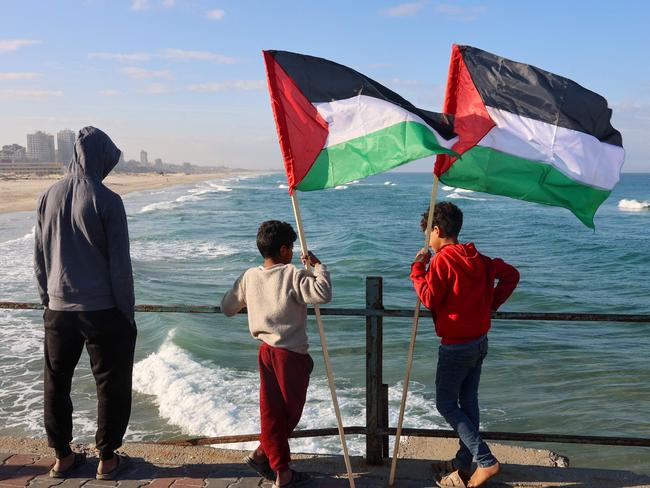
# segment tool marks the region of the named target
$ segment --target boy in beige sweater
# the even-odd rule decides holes
[[[258,354],[258,362],[260,373],[260,408],[261,426],[260,445],[245,460],[247,464],[265,478],[274,481],[274,487],[290,488],[305,485],[309,480],[309,475],[289,469],[290,455],[288,437],[299,422],[305,402],[313,361],[308,353],[307,322],[307,304],[320,304],[330,302],[332,295],[330,277],[326,268],[312,253],[301,258],[304,264],[308,259],[313,268],[313,272],[298,268],[291,264],[293,256],[293,246],[297,236],[290,224],[273,220],[262,223],[257,234],[257,246],[264,260],[263,265],[248,269],[235,282],[232,288],[222,299],[221,308],[225,315],[233,316],[243,308],[247,307],[249,327],[252,336],[261,342]]]

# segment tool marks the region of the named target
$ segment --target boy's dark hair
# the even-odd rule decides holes
[[[297,238],[295,231],[289,223],[275,220],[270,220],[262,223],[258,229],[256,241],[259,251],[264,258],[274,258],[279,256],[281,246],[284,245],[291,247]]]
[[[433,217],[432,226],[438,226],[442,233],[441,237],[458,237],[463,223],[463,213],[454,203],[444,201],[436,204]],[[420,225],[423,231],[426,231],[429,208],[424,214],[423,213]]]

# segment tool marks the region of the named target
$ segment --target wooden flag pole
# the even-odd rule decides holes
[[[403,386],[398,422],[397,426],[389,479],[388,486],[393,486],[395,479],[398,455],[399,455],[400,440],[404,415],[410,377],[412,367],[415,344],[416,339],[421,302],[418,296],[414,313],[412,330],[409,349],[408,353],[406,371]],[[434,179],[431,196],[427,221],[427,226],[425,234],[425,247],[429,247],[430,236],[432,229],[432,223],[439,180],[438,176],[434,175]]]
[[[319,305],[315,303],[313,306],[319,331],[327,377],[335,412],[340,440],[343,451],[344,457],[350,488],[355,488],[355,485],[342,422],[330,360]],[[302,224],[302,219],[295,190],[291,195],[291,199],[295,218],[298,229],[298,233],[301,249],[303,255],[308,255],[308,249]],[[309,271],[311,266],[308,259],[305,265]]]

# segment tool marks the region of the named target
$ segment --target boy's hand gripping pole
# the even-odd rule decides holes
[[[319,331],[327,377],[335,412],[340,440],[343,451],[345,464],[347,472],[350,488],[355,488],[355,484],[346,442],[344,430],[339,407],[327,345],[324,329],[318,304],[313,305]],[[291,195],[291,199],[295,218],[298,229],[298,233],[301,249],[303,255],[308,255],[308,249],[303,229],[301,215],[295,190]],[[312,268],[308,258],[304,266],[309,270]]]
[[[407,361],[406,371],[404,380],[397,428],[389,478],[388,486],[393,486],[395,480],[397,461],[399,453],[401,432],[402,428],[411,370],[412,369],[413,359],[421,302],[418,296],[414,312],[413,323]],[[434,176],[434,180],[432,190],[427,221],[427,226],[425,234],[425,247],[429,247],[430,236],[432,229],[432,223],[439,180],[438,176]]]

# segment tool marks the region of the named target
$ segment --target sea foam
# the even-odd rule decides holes
[[[452,193],[448,195],[447,194],[447,198],[454,199],[460,199],[476,201],[485,201],[488,199],[470,196],[462,194],[459,190],[457,191]]]
[[[621,199],[618,204],[618,208],[625,211],[650,211],[650,201],[640,201],[633,199]]]
[[[170,423],[179,426],[185,434],[195,436],[215,436],[259,432],[259,377],[257,372],[236,371],[207,362],[196,361],[190,354],[173,342],[174,331],[171,331],[158,351],[134,365],[133,390],[152,396],[161,417]],[[336,422],[333,412],[330,393],[326,379],[321,373],[314,373],[311,379],[306,403],[298,429],[336,427]],[[345,387],[345,380],[337,378],[339,386],[337,391],[343,417],[347,425],[363,425],[365,421],[365,392],[363,388]],[[424,428],[435,428],[445,425],[439,417],[432,417],[433,403],[420,393],[425,387],[416,383],[409,393],[406,415],[410,418],[418,418],[418,426]],[[340,453],[339,440],[335,437],[296,439],[290,441],[292,450],[297,452]],[[396,385],[389,389],[389,399],[392,405],[391,423],[395,423],[402,386]],[[359,436],[351,436],[348,440],[350,453],[361,456],[365,450],[365,439]],[[229,444],[225,447],[235,449],[251,449],[256,443]]]
[[[226,245],[208,241],[202,241],[183,239],[185,240],[136,240],[131,242],[131,247],[130,252],[132,259],[140,261],[189,261],[195,259],[204,259],[235,254],[238,251],[232,247]]]

